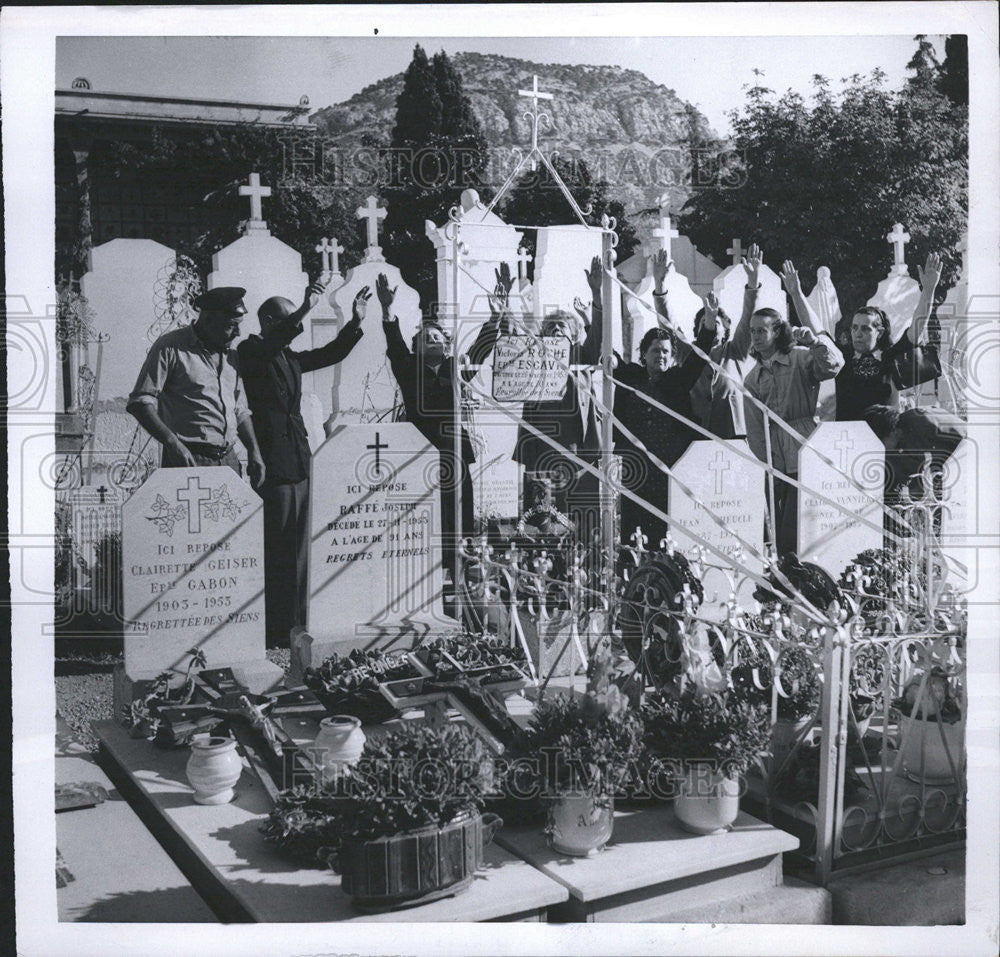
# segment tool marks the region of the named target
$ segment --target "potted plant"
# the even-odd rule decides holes
[[[728,828],[736,818],[739,808],[740,778],[751,764],[767,754],[771,731],[768,710],[762,702],[745,700],[732,688],[722,692],[708,692],[689,684],[679,695],[658,693],[649,697],[643,706],[644,744],[653,757],[673,770],[677,781],[674,809],[678,821],[686,830],[702,834],[714,833]]]
[[[456,894],[470,886],[475,871],[483,866],[483,851],[502,822],[497,816],[480,814],[484,800],[493,787],[492,761],[482,741],[465,726],[449,724],[442,727],[406,724],[396,731],[367,741],[358,764],[336,779],[333,786],[310,793],[300,790],[283,792],[263,829],[265,837],[294,855],[326,863],[341,874],[341,886],[362,912],[392,911]]]
[[[306,668],[303,681],[315,693],[330,715],[348,715],[356,717],[366,724],[378,724],[396,716],[395,710],[378,688],[381,682],[421,677],[402,652],[389,652],[378,650],[364,650],[356,648],[343,656],[335,653],[323,661],[318,668]]]
[[[642,725],[639,716],[628,707],[627,699],[604,675],[598,678],[591,689],[583,696],[554,695],[540,699],[533,713],[526,735],[526,752],[536,761],[540,794],[546,802],[548,814],[547,832],[552,846],[557,852],[573,856],[591,856],[602,848],[611,837],[613,826],[614,796],[641,752]]]
[[[938,656],[933,648],[924,655],[924,666],[904,686],[903,694],[892,703],[899,714],[899,745],[904,771],[912,780],[928,783],[946,783],[960,778],[964,764],[964,718],[960,675],[961,665],[951,657]]]
[[[849,679],[849,695],[850,711],[853,721],[848,730],[851,734],[856,733],[859,740],[864,738],[873,715],[883,694],[883,687],[889,670],[885,648],[873,642],[854,642],[851,650],[852,658]]]

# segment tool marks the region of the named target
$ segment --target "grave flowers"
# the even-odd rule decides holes
[[[684,829],[702,834],[728,829],[738,814],[740,789],[739,779],[753,763],[763,758],[768,752],[771,730],[767,706],[759,700],[748,699],[732,688],[712,693],[689,683],[680,694],[658,693],[650,696],[643,705],[644,743],[651,756],[675,775],[677,786],[673,810]]]
[[[356,717],[365,723],[381,723],[395,716],[396,711],[379,690],[379,683],[389,681],[421,677],[402,652],[368,651],[356,648],[345,655],[334,654],[323,661],[319,668],[307,668],[304,674],[304,682],[316,695],[331,715],[348,715]]]
[[[154,679],[145,695],[132,701],[124,708],[123,719],[133,737],[145,737],[163,746],[177,746],[189,743],[193,734],[203,728],[192,724],[189,733],[180,737],[163,722],[159,714],[161,708],[168,706],[188,705],[193,697],[195,685],[193,672],[195,668],[204,669],[207,663],[205,652],[199,648],[191,648],[186,653],[189,659],[183,681],[175,688],[171,688],[172,672],[162,672]],[[206,728],[217,722],[217,718],[208,718],[205,723]]]
[[[592,658],[590,688],[584,696],[557,695],[540,699],[532,715],[526,738],[525,751],[536,764],[540,794],[546,800],[548,812],[548,833],[552,847],[559,852],[572,856],[591,856],[604,847],[612,835],[615,792],[620,790],[641,752],[642,724],[639,715],[629,708],[627,699],[608,678],[605,661],[598,654]]]
[[[341,874],[341,885],[360,911],[377,912],[412,906],[461,892],[471,884],[475,871],[483,866],[483,850],[503,821],[495,815],[479,813],[493,785],[492,761],[484,744],[465,726],[404,725],[397,731],[367,742],[357,766],[326,788],[310,792],[300,787],[282,792],[262,830],[264,837],[298,860],[326,864]]]

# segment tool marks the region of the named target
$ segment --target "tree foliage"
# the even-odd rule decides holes
[[[892,252],[884,237],[895,222],[901,222],[913,237],[905,252],[911,268],[933,250],[943,253],[945,264],[940,296],[956,281],[961,262],[956,248],[967,222],[968,134],[967,112],[941,92],[942,69],[925,39],[918,38],[918,47],[910,66],[913,75],[899,92],[887,90],[882,72],[848,78],[842,93],[834,96],[826,79],[816,75],[811,103],[792,90],[779,97],[763,85],[760,72],[741,112],[733,112],[733,164],[716,179],[717,184],[694,193],[682,212],[681,229],[700,248],[721,262],[731,236],[760,244],[772,265],[791,257],[804,277],[814,275],[818,266],[829,265],[844,315],[864,304],[887,273]]]
[[[431,60],[418,44],[404,76],[403,89],[397,98],[396,117],[388,151],[383,149],[381,168],[386,178],[380,192],[388,207],[382,244],[387,258],[398,266],[405,281],[419,291],[424,311],[431,311],[437,298],[433,248],[426,236],[425,221],[441,224],[466,188],[476,188],[485,201],[490,194],[483,176],[488,161],[487,142],[455,68],[444,52],[436,53]]]

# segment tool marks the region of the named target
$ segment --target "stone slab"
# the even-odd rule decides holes
[[[616,811],[614,831],[607,848],[593,858],[568,858],[553,850],[539,827],[522,827],[505,829],[497,834],[496,842],[568,888],[572,898],[590,906],[641,889],[654,897],[669,891],[669,883],[698,876],[707,884],[713,872],[771,858],[799,847],[799,839],[741,812],[731,831],[717,835],[695,835],[680,829],[671,807],[659,807],[634,811]],[[764,888],[769,877],[762,871],[759,876],[765,881]]]
[[[197,888],[216,900],[237,920],[256,922],[428,922],[538,919],[548,907],[568,899],[566,888],[494,844],[485,849],[487,866],[463,894],[388,914],[365,915],[357,912],[340,888],[340,877],[331,871],[301,868],[285,859],[264,841],[258,830],[271,805],[263,788],[248,767],[237,784],[234,802],[216,807],[194,805],[184,772],[189,750],[159,750],[147,741],[129,738],[126,732],[107,721],[93,724],[114,774],[124,780],[131,800],[158,821],[172,856],[187,865]]]
[[[445,621],[441,604],[443,586],[440,546],[439,454],[412,424],[406,423],[339,425],[313,458],[310,503],[310,574],[307,631],[314,639],[339,643],[342,649],[388,645],[405,636],[410,642]]]
[[[832,923],[832,896],[830,890],[787,876],[782,884],[765,892],[673,911],[663,919],[672,922],[694,923],[827,925]]]
[[[58,715],[53,779],[56,784],[94,783],[106,788],[109,798],[95,807],[58,813],[55,820],[56,844],[75,880],[57,890],[58,920],[70,922],[172,922],[198,923],[216,921],[216,917],[118,792],[103,770],[96,764],[93,754],[78,742],[64,720]],[[121,850],[109,854],[110,845]]]
[[[133,680],[148,678],[167,670],[184,671],[190,647],[203,649],[209,668],[265,661],[264,610],[263,527],[262,501],[246,482],[227,467],[161,468],[150,476],[124,506],[122,522],[123,558],[124,659],[126,674]]]

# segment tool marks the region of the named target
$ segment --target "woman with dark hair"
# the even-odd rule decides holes
[[[751,355],[758,363],[745,377],[744,384],[747,392],[792,428],[793,435],[768,418],[757,404],[744,399],[748,444],[757,458],[792,477],[797,475],[799,449],[803,440],[811,434],[817,425],[816,412],[820,382],[835,377],[843,365],[843,357],[827,332],[817,334],[809,327],[793,328],[775,309],[765,308],[752,313],[750,323]],[[796,549],[797,488],[775,477],[773,509],[776,548],[779,554]]]
[[[874,404],[898,408],[899,398],[892,372],[893,360],[902,355],[912,354],[914,345],[918,344],[930,314],[937,284],[941,274],[941,257],[931,252],[923,269],[918,266],[921,294],[908,329],[894,343],[889,318],[883,310],[874,306],[864,306],[855,312],[851,321],[849,341],[843,348],[844,365],[836,378],[836,417],[838,421],[861,420],[865,419],[865,410]],[[785,261],[782,277],[801,323],[816,331],[820,328],[819,321],[803,295],[797,272],[791,261]]]
[[[692,350],[680,364],[676,363],[678,340],[673,329],[658,327],[646,331],[639,344],[640,362],[624,364],[615,357],[614,381],[639,391],[688,419],[694,419],[690,392],[705,367],[705,360]],[[650,405],[639,396],[625,388],[615,388],[614,417],[644,444],[647,450],[670,468],[698,435],[689,427],[670,415]],[[667,512],[668,475],[616,427],[615,432],[615,452],[622,456],[622,484],[655,508]],[[621,537],[627,544],[637,527],[641,528],[651,548],[657,548],[667,529],[666,523],[650,514],[644,507],[623,495],[621,503]],[[706,300],[704,320],[694,344],[703,354],[709,351],[715,338],[719,305],[713,293]]]
[[[742,315],[730,338],[732,322],[723,309],[719,309],[716,338],[709,354],[712,362],[723,370],[706,365],[691,392],[692,407],[695,421],[718,437],[726,439],[741,437],[746,434],[743,405],[739,389],[743,379],[750,346],[749,325],[760,287],[759,276],[762,254],[758,244],[752,244],[742,263],[747,275]],[[664,250],[659,250],[653,258],[654,302],[658,313],[670,327],[676,326],[671,318],[668,297],[664,287],[665,276],[673,266]],[[703,306],[695,316],[694,329],[696,337],[700,332],[706,310]]]

